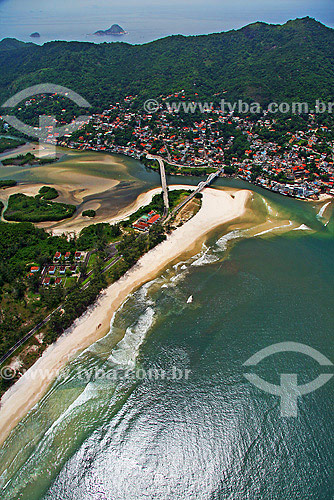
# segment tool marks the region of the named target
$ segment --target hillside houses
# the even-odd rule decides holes
[[[130,96],[120,103],[111,106],[101,114],[94,115],[90,123],[80,131],[79,138],[65,138],[64,145],[84,150],[105,151],[123,154],[138,159],[149,153],[159,155],[173,168],[175,173],[182,173],[183,168],[188,169],[188,173],[201,167],[217,169],[227,165],[226,171],[248,181],[280,193],[303,198],[316,197],[322,192],[331,193],[334,188],[333,147],[334,138],[333,131],[326,125],[317,125],[315,115],[307,115],[302,130],[289,131],[288,120],[286,130],[274,115],[264,114],[260,116],[234,116],[233,113],[223,114],[219,108],[199,115],[180,115],[161,106],[158,112],[150,114],[141,109],[133,109],[131,105],[136,97]],[[185,96],[181,91],[169,97],[161,96],[161,101]]]

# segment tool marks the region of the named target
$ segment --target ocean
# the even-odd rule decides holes
[[[316,205],[287,198],[254,187],[254,198],[246,219],[223,226],[214,231],[199,253],[171,266],[132,295],[115,315],[108,335],[85,350],[67,366],[45,396],[13,432],[0,451],[0,484],[3,500],[182,500],[314,500],[332,500],[334,496],[334,401],[333,380],[314,392],[298,398],[298,414],[293,417],[282,416],[279,397],[255,388],[243,375],[253,371],[271,384],[279,385],[281,373],[297,373],[299,385],[308,383],[322,373],[333,373],[333,367],[321,366],[309,356],[292,352],[274,354],[251,369],[243,365],[249,358],[263,348],[282,342],[297,342],[312,347],[334,362],[333,325],[334,290],[334,228],[333,203],[323,211]],[[257,228],[267,216],[279,227],[287,220],[294,221],[297,230],[263,232]],[[249,188],[248,184],[235,180],[220,180],[216,184]]]
[[[283,23],[290,19],[309,15],[314,17],[328,25],[333,26],[334,20],[328,0],[323,0],[317,3],[306,1],[301,6],[299,2],[285,2],[283,7],[281,3],[265,2],[248,2],[244,0],[234,3],[217,0],[170,0],[166,2],[147,0],[77,0],[43,0],[0,0],[0,38],[13,37],[23,41],[32,41],[39,44],[54,40],[103,42],[122,41],[133,44],[145,43],[173,34],[197,35],[236,29],[252,22],[263,21],[270,23]],[[97,31],[108,29],[112,24],[119,24],[129,34],[122,37],[98,37],[91,35]],[[40,39],[31,39],[30,34],[40,32]]]

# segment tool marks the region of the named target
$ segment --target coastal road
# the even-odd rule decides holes
[[[169,205],[168,190],[166,176],[165,170],[164,161],[160,156],[156,156],[148,154],[147,159],[153,160],[157,160],[159,163],[160,169],[161,181],[163,193],[163,197],[165,208],[164,218],[165,217],[166,217],[169,211]]]
[[[55,309],[43,320],[37,325],[33,328],[21,339],[13,346],[0,358],[0,365],[6,361],[10,356],[26,342],[44,326],[49,322],[51,318],[56,312],[61,310],[65,306],[62,304]],[[106,272],[121,259],[121,256],[118,256],[103,269],[102,273]],[[90,281],[84,285],[80,290],[85,290],[89,285]]]
[[[41,322],[37,325],[31,330],[21,339],[11,348],[7,352],[7,353],[0,358],[0,365],[5,361],[20,347],[36,333],[38,332],[40,328],[41,328],[50,321],[51,317],[58,311],[60,311],[63,306],[61,305],[53,311]]]

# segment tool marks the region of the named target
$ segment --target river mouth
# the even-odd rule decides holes
[[[0,450],[0,483],[5,500],[61,500],[68,498],[83,500],[89,498],[128,500],[230,499],[259,498],[330,498],[331,490],[332,451],[334,446],[333,392],[331,384],[299,401],[297,419],[280,419],[278,399],[251,386],[244,377],[243,363],[257,351],[272,344],[289,340],[312,346],[334,361],[332,336],[334,293],[334,230],[333,205],[305,203],[254,188],[253,198],[244,217],[214,230],[196,255],[185,255],[157,277],[132,294],[114,316],[108,334],[72,360],[44,397],[14,430]],[[300,374],[302,384],[312,380],[319,370],[307,358],[290,357],[270,360],[258,370],[263,377],[275,384],[286,370]],[[142,193],[154,186],[155,175],[136,162],[133,166]],[[245,187],[250,185],[234,180],[219,179],[214,186]],[[89,155],[75,169],[97,169],[95,161]],[[197,178],[181,178],[196,184]],[[109,169],[99,160],[101,170]]]
[[[76,205],[78,211],[72,219],[55,224],[43,223],[38,226],[47,229],[57,228],[57,231],[72,231],[93,223],[82,218],[81,214],[84,210],[93,209],[97,212],[95,222],[102,222],[116,216],[120,212],[135,202],[139,195],[151,189],[159,186],[160,178],[158,174],[147,170],[140,162],[121,155],[112,155],[88,152],[79,152],[64,148],[57,148],[57,153],[62,159],[54,164],[39,166],[16,167],[12,166],[4,167],[0,165],[0,178],[5,179],[12,179],[19,182],[17,187],[0,192],[0,200],[6,201],[9,195],[15,192],[21,192],[28,195],[35,195],[41,186],[46,185],[55,187],[60,195],[57,201]],[[31,144],[25,146],[24,152],[32,151],[36,155],[37,145]],[[18,148],[17,152],[22,152],[22,148]],[[5,156],[16,156],[12,153]]]
[[[58,188],[60,194],[59,201],[76,205],[78,210],[73,219],[54,224],[40,224],[46,229],[56,229],[58,234],[62,231],[72,231],[92,223],[81,216],[82,211],[89,209],[96,209],[97,215],[93,222],[101,222],[113,218],[135,203],[139,196],[150,190],[162,186],[159,173],[147,168],[137,160],[121,155],[92,152],[80,152],[70,149],[57,147],[57,153],[62,159],[57,163],[43,166],[31,167],[4,167],[0,165],[0,178],[17,180],[19,184],[17,188],[12,188],[0,191],[0,201],[6,202],[9,194],[16,192],[25,192],[25,194],[36,194],[42,185],[49,185]],[[313,206],[323,206],[316,203],[307,203],[284,197],[278,194],[267,191],[239,179],[220,178],[215,181],[211,187],[225,187],[237,189],[249,189],[259,194],[270,203],[278,204],[281,211],[285,211],[287,215],[292,211],[299,221],[305,220],[305,214],[311,224],[317,224],[318,231],[322,226],[321,221],[315,222],[313,215]],[[167,176],[167,184],[182,184],[194,186],[204,179],[200,177]],[[29,144],[23,147],[25,152],[31,151],[36,154],[38,144]],[[4,156],[15,156],[12,152]]]
[[[315,466],[327,476],[331,466],[330,459],[334,443],[333,392],[330,384],[299,402],[297,419],[281,419],[278,399],[253,388],[243,376],[243,363],[258,350],[271,344],[288,340],[304,343],[318,349],[330,359],[334,359],[332,331],[334,229],[332,211],[327,226],[317,218],[319,209],[293,200],[264,199],[257,193],[243,219],[216,229],[195,256],[186,256],[130,296],[113,317],[109,334],[89,347],[70,363],[42,400],[18,426],[0,450],[2,484],[6,499],[59,500],[66,498],[86,499],[88,493],[96,498],[135,499],[216,499],[273,498],[282,500],[306,491],[308,499],[319,496],[318,483],[312,480]],[[305,358],[291,357],[271,360],[259,369],[263,377],[275,383],[286,368],[300,373],[301,381],[311,380],[317,368]],[[276,230],[290,219],[295,226]],[[263,228],[269,217],[272,224],[272,231]],[[329,483],[325,497],[330,497]]]

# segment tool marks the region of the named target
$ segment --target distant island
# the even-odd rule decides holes
[[[121,36],[127,34],[127,33],[123,28],[116,24],[113,24],[109,29],[105,30],[100,30],[95,32],[94,35],[101,36]]]
[[[33,33],[29,36],[32,38],[40,38],[41,34],[40,36],[40,33],[36,32]]]

